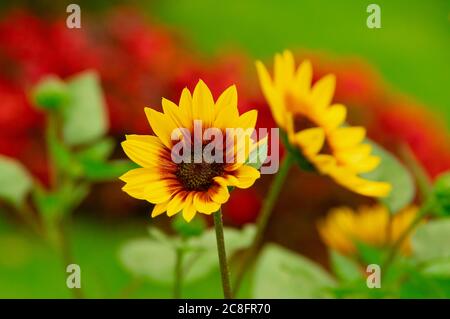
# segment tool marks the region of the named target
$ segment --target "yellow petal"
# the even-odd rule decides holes
[[[361,127],[343,127],[337,129],[330,134],[330,141],[334,149],[346,148],[350,148],[355,146],[363,141],[365,137],[366,133],[365,128]]]
[[[274,69],[274,81],[275,87],[279,89],[279,88],[284,87],[286,83],[285,81],[286,75],[284,61],[282,55],[277,53],[275,56]]]
[[[190,91],[186,88],[184,88],[181,94],[179,102],[179,107],[184,117],[185,117],[191,122],[193,122],[192,113],[192,97]]]
[[[324,110],[329,106],[334,94],[335,86],[335,75],[329,74],[317,81],[314,85],[311,91],[311,97],[313,106],[314,105],[316,112],[320,112]]]
[[[287,50],[286,49],[283,53],[284,64],[285,80],[288,83],[292,83],[295,70],[295,63],[293,55],[291,51]]]
[[[392,188],[391,184],[384,182],[372,181],[364,179],[358,176],[352,172],[347,169],[341,167],[337,167],[334,170],[329,172],[329,174],[336,182],[345,187],[351,190],[356,193],[367,196],[374,197],[384,197],[388,196]]]
[[[183,210],[183,209],[186,204],[186,199],[187,195],[186,192],[177,192],[172,198],[169,202],[167,206],[167,215],[170,217],[178,213]]]
[[[359,162],[352,165],[352,169],[358,174],[367,173],[372,171],[379,166],[380,162],[381,162],[381,158],[376,156],[369,156],[363,160],[359,161]]]
[[[275,121],[279,127],[284,128],[284,114],[285,110],[284,99],[284,92],[280,93],[275,90],[270,76],[267,70],[261,61],[257,61],[256,66],[261,88],[263,92],[264,96],[268,103],[271,109],[272,114]]]
[[[237,169],[237,170],[233,172],[238,182],[235,186],[239,188],[247,188],[253,185],[256,179],[260,178],[260,172],[256,169],[250,166],[246,165],[242,165],[242,166]]]
[[[333,130],[342,125],[345,121],[347,113],[347,110],[345,106],[341,104],[334,104],[327,110],[326,110],[322,120],[323,122],[324,127],[328,130]]]
[[[238,128],[248,129],[249,128],[254,128],[256,124],[258,114],[257,110],[252,110],[245,113],[240,116],[237,123],[235,123],[235,127]]]
[[[309,94],[311,85],[313,71],[312,73],[312,66],[310,60],[306,60],[301,63],[296,72],[294,82],[294,86],[296,90],[297,93],[302,96],[305,96]]]
[[[228,104],[223,106],[217,111],[217,115],[216,118],[214,122],[214,127],[221,129],[225,129],[235,127],[236,124],[239,119],[239,113],[237,107],[238,106],[233,106],[232,104]]]
[[[136,168],[138,169],[133,169],[122,175],[122,176],[119,178],[127,184],[121,189],[131,196],[142,200],[146,199],[147,194],[145,191],[146,187],[150,184],[161,180],[162,176],[155,169],[143,168]]]
[[[228,112],[233,112],[235,116],[238,116],[237,93],[236,87],[237,86],[233,85],[229,87],[221,94],[216,102],[215,107],[216,116],[223,110],[227,108]]]
[[[333,156],[325,154],[321,154],[314,156],[310,159],[319,172],[323,174],[327,174],[330,170],[334,169],[336,165],[336,160]]]
[[[336,157],[340,163],[351,164],[355,164],[367,158],[370,154],[372,150],[372,148],[370,144],[360,144],[352,148],[348,148],[336,151],[335,154]]]
[[[164,145],[169,148],[172,146],[172,142],[171,137],[172,133],[177,127],[176,125],[170,117],[153,109],[146,107],[145,112],[150,125],[155,134],[159,137]]]
[[[180,188],[178,180],[161,180],[150,183],[146,186],[144,190],[145,194],[145,199],[150,202],[154,204],[162,203],[168,200],[172,195],[175,192]]]
[[[194,193],[188,193],[190,194],[186,197],[186,201],[185,206],[183,210],[183,218],[188,222],[190,222],[192,220],[196,213],[196,209],[194,204],[193,201]]]
[[[192,126],[192,119],[186,116],[180,108],[174,103],[167,99],[163,98],[162,101],[162,105],[164,113],[165,114],[170,117],[173,122],[175,123],[176,127],[181,128],[185,128],[190,130]]]
[[[220,177],[219,177],[214,178],[214,179],[216,183],[208,190],[208,193],[211,199],[215,202],[219,204],[222,204],[228,201],[230,194],[229,194],[226,180]]]
[[[147,136],[127,135],[127,140],[121,143],[123,149],[127,156],[133,161],[139,165],[143,167],[153,167],[157,166],[160,161],[165,157],[168,152],[164,147],[164,146],[158,138],[154,136]]]
[[[295,134],[295,140],[297,144],[301,146],[302,150],[305,155],[314,155],[318,153],[322,148],[324,144],[325,138],[325,134],[322,128],[309,128],[311,129],[306,129],[302,131]]]
[[[151,214],[151,217],[155,217],[163,213],[167,210],[167,206],[169,202],[170,201],[166,201],[166,202],[158,204],[155,204]]]
[[[193,202],[195,207],[198,212],[206,214],[211,214],[219,210],[220,206],[221,205],[217,203],[210,199],[208,193],[204,192],[199,192],[194,195]]]
[[[211,93],[209,89],[203,81],[200,79],[197,85],[194,90],[192,103],[193,105],[193,120],[203,120],[203,128],[212,127],[214,119],[214,101]]]

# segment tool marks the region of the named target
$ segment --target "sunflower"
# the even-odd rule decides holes
[[[196,213],[210,214],[218,211],[223,203],[227,202],[230,196],[228,187],[249,188],[260,176],[259,171],[253,167],[245,164],[250,152],[257,144],[246,134],[238,134],[234,136],[226,133],[228,129],[253,129],[256,123],[257,111],[252,110],[240,115],[237,106],[237,94],[235,86],[228,87],[215,102],[211,93],[204,82],[200,80],[196,86],[192,95],[188,89],[183,90],[178,105],[166,99],[162,99],[163,113],[145,107],[146,116],[155,135],[128,135],[122,145],[127,156],[141,167],[131,170],[119,178],[127,184],[122,189],[131,196],[155,204],[151,216],[154,217],[166,212],[169,217],[181,212],[186,221],[190,222]],[[225,146],[221,160],[216,160],[215,153],[213,158],[206,156],[204,151],[210,141],[203,138],[207,129],[219,130],[223,137],[220,144]],[[195,148],[195,144],[199,142],[203,156],[190,152],[185,161],[175,161],[172,152],[178,144],[171,139],[176,135],[185,146],[191,146],[191,150]],[[199,123],[201,123],[201,141],[194,135]]]
[[[363,127],[345,125],[347,109],[343,104],[331,104],[335,88],[335,76],[330,74],[321,78],[312,87],[312,64],[307,60],[302,62],[296,70],[293,55],[289,50],[275,56],[273,80],[262,62],[257,61],[256,65],[262,90],[269,105],[277,125],[286,133],[289,143],[301,152],[304,157],[322,174],[330,176],[339,184],[359,194],[375,197],[386,197],[391,189],[390,183],[366,180],[359,175],[373,170],[380,164],[380,158],[371,154],[372,150],[371,146],[364,142],[366,131]]]
[[[357,250],[355,242],[359,242],[376,247],[383,247],[387,245],[391,245],[398,240],[401,235],[409,226],[413,221],[418,211],[417,207],[411,206],[406,208],[392,217],[391,222],[388,209],[382,205],[369,206],[362,206],[356,211],[348,207],[340,207],[332,209],[329,213],[327,217],[318,222],[318,227],[319,233],[322,239],[327,246],[340,252],[347,255],[355,254]],[[401,250],[404,254],[409,254],[411,249],[409,238],[402,243]]]

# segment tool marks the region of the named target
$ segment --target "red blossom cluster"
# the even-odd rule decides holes
[[[64,78],[87,69],[94,69],[99,73],[105,93],[110,122],[110,134],[122,138],[125,133],[145,134],[150,132],[143,111],[144,106],[159,108],[161,96],[177,101],[182,88],[191,88],[202,77],[216,95],[233,83],[237,83],[241,113],[253,107],[259,110],[258,127],[275,127],[270,111],[261,94],[252,61],[249,57],[240,53],[225,54],[213,59],[206,59],[196,52],[189,50],[179,35],[165,27],[150,22],[135,12],[121,9],[110,12],[105,18],[91,23],[84,20],[82,29],[67,29],[64,19],[49,21],[27,12],[10,12],[0,23],[0,129],[0,153],[17,158],[25,164],[33,174],[43,182],[47,182],[47,166],[44,136],[44,117],[32,107],[27,96],[30,88],[45,75],[54,74]],[[347,62],[331,63],[322,58],[312,56],[318,78],[325,73],[335,73],[337,77],[337,90],[335,100],[346,104],[350,109],[350,121],[367,126],[370,136],[389,146],[393,143],[407,142],[432,176],[450,168],[450,151],[443,141],[447,138],[445,130],[439,127],[425,110],[393,97],[385,90],[378,79],[364,63]],[[225,209],[231,222],[239,224],[254,221],[260,206],[261,196],[254,191],[237,190],[229,204],[246,209]],[[240,212],[234,217],[231,212]]]

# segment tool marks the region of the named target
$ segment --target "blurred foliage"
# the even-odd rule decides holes
[[[177,250],[180,250],[183,255],[183,282],[188,284],[197,281],[206,277],[212,273],[214,269],[218,270],[218,260],[215,235],[215,231],[213,227],[198,235],[187,238],[173,237],[168,236],[156,228],[150,228],[150,238],[145,238],[137,239],[127,242],[120,250],[120,258],[122,263],[134,276],[172,287],[174,279],[175,260]],[[231,256],[238,250],[245,248],[250,245],[255,233],[255,227],[252,225],[239,230],[230,228],[224,228],[227,255]]]

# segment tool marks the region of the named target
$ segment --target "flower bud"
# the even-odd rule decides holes
[[[40,81],[34,88],[32,92],[32,98],[35,105],[39,108],[46,110],[57,110],[62,108],[67,102],[69,98],[69,91],[66,85],[62,80],[55,76],[49,76]]]

